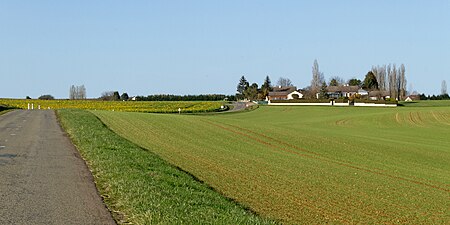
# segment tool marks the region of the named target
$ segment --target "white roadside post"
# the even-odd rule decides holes
[[[181,114],[181,108],[178,109],[179,114]]]
[[[39,111],[41,108],[39,104],[38,107]]]
[[[34,108],[34,104],[32,102],[31,107],[32,111]]]
[[[28,103],[28,110],[30,110],[30,103]]]

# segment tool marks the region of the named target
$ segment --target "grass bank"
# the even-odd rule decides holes
[[[88,111],[80,110],[58,110],[58,115],[62,125],[70,136],[88,165],[94,177],[98,189],[108,207],[113,213],[114,218],[120,223],[147,224],[273,224],[274,222],[264,219],[250,212],[240,205],[224,197],[206,185],[187,173],[169,164],[153,153],[141,148],[110,131],[97,117]]]
[[[13,108],[1,105],[0,106],[0,115],[4,114],[12,110],[13,110]]]

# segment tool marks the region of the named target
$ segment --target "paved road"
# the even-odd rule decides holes
[[[103,204],[94,185],[92,176],[77,151],[66,136],[58,124],[54,112],[49,110],[43,111],[24,111],[18,110],[0,116],[0,224],[115,224],[110,214]]]
[[[228,105],[231,106],[231,109],[226,111],[218,112],[216,113],[226,113],[242,111],[246,110],[249,107],[253,105],[255,105],[255,103],[251,102],[232,102],[232,103]]]
[[[246,109],[248,103],[244,102],[234,102],[232,103],[233,107],[233,108],[228,111],[229,112],[231,112],[242,111]]]

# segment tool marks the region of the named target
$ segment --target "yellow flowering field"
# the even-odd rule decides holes
[[[0,99],[0,105],[21,109],[28,109],[28,107],[36,109],[77,109],[102,110],[132,112],[143,112],[166,113],[174,113],[181,109],[181,113],[204,112],[220,111],[224,102],[220,102],[190,101],[191,102],[183,101],[112,101],[90,100],[57,100],[15,99]]]

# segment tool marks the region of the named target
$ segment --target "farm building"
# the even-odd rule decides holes
[[[294,86],[286,87],[279,86],[273,88],[273,91],[269,92],[268,96],[267,96],[266,100],[284,100],[295,99],[296,97],[301,98],[303,98],[303,94],[297,90],[298,89]]]

